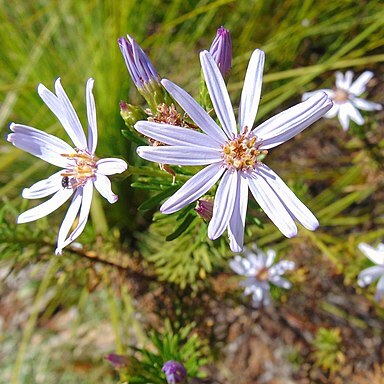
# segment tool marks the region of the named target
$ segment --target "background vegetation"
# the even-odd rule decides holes
[[[15,225],[16,216],[31,204],[20,197],[21,189],[50,174],[52,167],[11,146],[4,139],[11,121],[28,124],[64,138],[64,130],[38,97],[35,86],[41,82],[52,90],[54,80],[59,76],[81,119],[85,121],[84,85],[88,77],[94,78],[100,140],[98,155],[123,156],[131,165],[145,164],[136,157],[133,145],[120,134],[125,125],[119,115],[119,100],[144,105],[130,78],[117,45],[117,38],[130,33],[146,51],[162,77],[169,78],[197,96],[200,80],[198,52],[209,47],[218,27],[223,25],[231,31],[234,57],[229,86],[232,99],[237,106],[248,59],[255,47],[266,51],[266,66],[258,122],[300,101],[302,92],[334,85],[334,70],[374,71],[375,79],[369,84],[368,99],[384,103],[384,10],[381,0],[266,1],[150,0],[20,1],[0,1],[0,128],[1,132],[0,171],[0,383],[114,383],[120,379],[103,357],[112,352],[133,356],[131,345],[141,349],[135,355],[140,362],[154,366],[165,356],[164,345],[171,351],[186,347],[180,358],[194,357],[193,371],[210,383],[249,383],[326,382],[379,383],[383,374],[384,307],[373,301],[374,287],[362,291],[356,284],[356,274],[370,263],[356,250],[359,242],[377,243],[384,238],[383,174],[384,112],[366,114],[366,124],[344,133],[336,120],[321,120],[298,137],[269,154],[267,163],[287,182],[319,218],[322,227],[314,233],[301,229],[298,237],[288,240],[252,205],[263,227],[257,221],[249,224],[245,241],[276,249],[280,256],[296,261],[298,268],[290,277],[295,287],[289,292],[273,291],[274,306],[255,312],[237,289],[237,282],[228,271],[227,260],[232,256],[224,240],[214,244],[201,240],[205,225],[195,217],[184,234],[171,242],[165,239],[179,227],[181,217],[156,215],[157,201],[148,199],[172,183],[168,176],[149,179],[145,172],[113,184],[120,197],[118,205],[106,206],[97,195],[92,207],[92,218],[80,240],[82,247],[71,247],[60,258],[53,255],[56,232],[65,211],[61,210],[30,225]],[[184,246],[191,238],[200,239],[195,249]],[[147,172],[157,168],[148,164]]]

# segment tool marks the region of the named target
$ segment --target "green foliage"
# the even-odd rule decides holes
[[[206,354],[207,350],[205,345],[193,331],[194,323],[175,331],[171,329],[170,322],[166,322],[165,329],[160,333],[156,331],[149,332],[148,341],[151,345],[145,348],[141,348],[131,347],[132,355],[127,356],[128,367],[119,371],[123,380],[128,380],[129,383],[144,384],[166,384],[165,375],[161,370],[165,362],[172,360],[177,361],[183,365],[186,369],[188,374],[188,378],[203,377],[204,375],[199,370],[207,361]]]
[[[342,349],[342,339],[339,328],[328,329],[324,328],[319,328],[316,334],[315,338],[312,343],[314,350],[312,353],[312,357],[316,365],[324,370],[328,371],[331,373],[337,372],[345,362],[345,357],[344,353]]]

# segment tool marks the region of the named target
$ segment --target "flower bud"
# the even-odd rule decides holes
[[[172,360],[170,360],[163,365],[162,370],[165,374],[166,378],[168,384],[179,384],[186,383],[187,376],[187,372],[184,366],[180,363],[176,361]]]
[[[124,101],[120,101],[119,105],[120,107],[120,114],[123,119],[125,123],[128,127],[132,128],[137,121],[142,120],[146,120],[148,116],[142,108],[131,104],[129,104]]]
[[[232,60],[232,43],[230,33],[226,28],[220,27],[217,31],[216,37],[214,39],[209,51],[212,56],[217,64],[223,77],[227,76],[231,68]]]
[[[194,209],[200,217],[202,217],[205,221],[209,222],[211,219],[213,215],[213,208],[214,202],[212,198],[203,198],[198,200],[195,209]]]

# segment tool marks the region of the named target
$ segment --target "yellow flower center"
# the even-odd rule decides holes
[[[252,171],[260,161],[268,152],[267,150],[259,150],[260,143],[257,143],[257,137],[247,132],[247,127],[244,133],[229,141],[222,146],[222,153],[223,161],[227,168],[231,170],[244,171]]]
[[[97,169],[96,159],[94,155],[89,154],[87,151],[83,150],[75,149],[75,153],[69,154],[61,154],[61,156],[66,157],[69,164],[66,170],[61,173],[61,176],[63,176],[62,183],[63,188],[70,188],[74,189],[85,184],[89,178],[93,178]]]
[[[349,93],[345,90],[336,88],[335,90],[334,88],[334,95],[332,98],[335,102],[340,104],[345,102],[347,101],[349,97]]]
[[[269,275],[268,268],[264,267],[256,273],[256,276],[259,281],[268,281]]]

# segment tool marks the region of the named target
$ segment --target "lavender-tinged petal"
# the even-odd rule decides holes
[[[356,97],[351,100],[352,104],[357,108],[361,110],[370,111],[378,110],[382,110],[383,108],[383,106],[381,104],[365,100],[366,99],[358,98]]]
[[[50,176],[48,179],[39,181],[34,184],[28,188],[24,188],[22,192],[22,197],[28,199],[34,199],[43,198],[57,192],[58,191],[63,188],[61,182],[63,176],[61,175],[62,171],[60,171]]]
[[[312,231],[318,228],[319,224],[318,220],[316,218],[312,213],[297,197],[287,186],[281,178],[270,168],[266,164],[261,164],[259,168],[259,175],[267,182],[286,208],[293,216],[298,221],[306,228]]]
[[[95,179],[94,181],[94,185],[95,187],[98,191],[108,202],[112,204],[116,202],[118,200],[118,196],[112,192],[111,185],[111,183],[107,176],[101,175],[103,174],[98,174]]]
[[[229,265],[232,270],[237,274],[246,276],[247,275],[248,267],[246,267],[243,261],[243,260],[247,260],[242,257],[238,255],[236,255],[233,259],[229,261]]]
[[[59,245],[55,252],[57,254],[61,253],[62,249],[68,245],[72,242],[79,236],[80,236],[84,229],[88,219],[93,193],[93,183],[89,180],[83,187],[82,197],[83,196],[78,222],[76,227],[66,240],[62,243],[59,249]]]
[[[232,215],[228,227],[228,234],[230,242],[230,247],[233,252],[241,252],[243,249],[245,220],[248,202],[248,183],[246,178],[239,172],[238,175],[238,182],[236,195],[239,197],[236,200]]]
[[[357,108],[355,108],[353,104],[350,102],[346,102],[342,107],[348,115],[352,121],[359,125],[363,125],[364,123],[364,119],[360,113]]]
[[[363,271],[359,273],[358,278],[358,285],[361,287],[365,287],[370,284],[377,279],[382,275],[384,275],[384,267],[382,266],[373,266],[363,270]]]
[[[285,142],[295,136],[321,117],[334,105],[325,93],[320,93],[301,103],[286,110],[271,118],[253,130],[253,132],[258,138],[262,140],[262,149],[268,149],[279,145]]]
[[[265,213],[286,237],[291,238],[297,234],[297,228],[291,216],[274,191],[264,178],[255,171],[248,180],[249,186],[254,197]]]
[[[336,79],[336,88],[341,89],[347,90],[345,89],[347,89],[344,78],[344,74],[338,71],[338,72],[335,73]]]
[[[289,281],[279,276],[274,276],[268,280],[270,281],[270,282],[277,286],[281,288],[288,289],[290,289],[292,285]]]
[[[350,117],[348,113],[348,109],[345,108],[345,104],[347,103],[344,103],[344,104],[340,106],[339,111],[338,118],[343,130],[346,131],[349,129]]]
[[[367,84],[371,79],[374,75],[373,72],[369,71],[365,71],[355,80],[349,88],[349,92],[355,96],[359,96],[365,91]]]
[[[218,144],[222,144],[227,141],[227,137],[223,131],[214,121],[209,115],[188,93],[178,86],[167,79],[163,79],[161,82],[167,91],[176,101],[184,110],[200,129],[205,133],[213,140],[217,142]]]
[[[265,267],[270,268],[273,263],[275,259],[276,255],[276,252],[274,250],[270,249],[268,249],[265,256],[266,256],[265,263]]]
[[[120,174],[127,170],[128,165],[127,164],[124,160],[117,158],[105,158],[98,160],[96,164],[97,166],[97,174],[108,175]]]
[[[212,56],[217,64],[223,77],[230,71],[232,62],[232,43],[229,30],[223,27],[221,27],[217,30],[217,34],[211,46],[209,51]]]
[[[169,214],[177,211],[194,201],[207,192],[219,179],[225,170],[220,164],[216,163],[206,167],[191,178],[171,197],[161,206],[160,210],[162,213]]]
[[[62,189],[57,192],[48,200],[43,203],[28,210],[24,212],[18,217],[17,222],[18,224],[23,223],[34,221],[48,215],[57,209],[67,201],[73,193],[73,189]]]
[[[200,53],[200,59],[206,83],[214,109],[223,129],[228,137],[230,139],[237,135],[236,122],[232,106],[224,80],[217,65],[211,55],[207,50]]]
[[[208,237],[213,240],[222,235],[227,226],[232,215],[236,200],[240,198],[237,194],[237,186],[239,182],[237,172],[231,172],[227,170],[224,174],[220,182],[217,190],[215,196],[213,212],[213,216],[208,227]]]
[[[295,264],[293,261],[287,260],[281,260],[273,266],[274,272],[279,275],[280,275],[284,274],[287,270],[289,271],[294,269],[295,268]]]
[[[369,245],[365,243],[359,243],[358,247],[360,251],[374,263],[378,265],[384,266],[384,252],[381,252],[377,250]]]
[[[344,86],[346,90],[349,90],[351,86],[353,78],[353,74],[354,75],[352,71],[347,71],[344,78]]]
[[[379,280],[377,284],[375,298],[376,301],[381,301],[382,298],[384,294],[384,274]]]
[[[78,188],[76,191],[62,223],[59,230],[57,240],[57,247],[55,253],[60,254],[62,253],[63,245],[72,226],[79,212],[82,201],[83,196],[83,192],[82,188]]]
[[[125,62],[128,70],[132,79],[137,87],[142,87],[144,82],[140,80],[140,76],[138,75],[138,71],[135,65],[131,43],[126,40],[124,37],[118,39],[118,43]]]
[[[221,154],[219,149],[205,148],[204,147],[197,149],[196,147],[186,146],[163,146],[157,147],[144,146],[136,148],[139,156],[147,160],[159,163],[174,165],[204,165],[221,162]]]
[[[135,129],[144,135],[168,145],[183,146],[183,145],[194,146],[201,148],[202,146],[212,148],[219,148],[218,143],[209,136],[205,134],[185,128],[171,125],[145,121],[140,121],[135,124]]]
[[[94,83],[94,81],[91,77],[87,82],[86,87],[86,102],[87,108],[88,130],[88,151],[92,154],[94,154],[97,146],[98,136],[97,128],[96,111],[95,103],[94,98],[92,91]]]
[[[252,55],[248,66],[245,78],[241,98],[239,110],[239,125],[240,133],[243,133],[245,128],[252,129],[255,120],[259,105],[262,86],[262,80],[265,57],[264,52],[256,48]]]
[[[337,115],[338,115],[341,105],[342,104],[334,103],[333,107],[327,112],[325,113],[323,117],[326,118],[333,118]]]
[[[318,90],[304,93],[302,97],[302,101],[306,101],[307,100],[311,97],[317,94],[322,93],[326,93],[331,99],[334,95],[334,91],[331,89],[320,89]]]
[[[67,160],[60,154],[65,153],[74,153],[73,149],[66,143],[62,140],[54,136],[34,128],[28,126],[12,123],[10,126],[12,133],[7,136],[7,140],[17,147],[49,163],[59,167],[64,168],[67,166]]]

